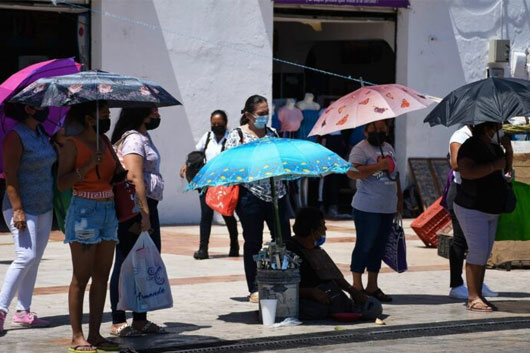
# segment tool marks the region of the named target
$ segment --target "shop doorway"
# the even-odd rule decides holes
[[[275,8],[274,36],[274,57],[332,73],[357,78],[361,77],[366,81],[378,84],[395,83],[396,21],[396,10],[374,8],[373,12],[359,12],[354,8],[348,11],[340,6],[334,7],[330,6],[323,10],[309,8],[291,8],[279,7]],[[273,99],[276,112],[282,107],[289,98],[301,101],[307,93],[312,93],[320,108],[325,108],[334,100],[361,87],[360,83],[297,66],[275,62],[273,66]],[[338,203],[339,213],[351,213],[350,203],[355,190],[355,184],[343,175],[332,182],[339,184],[339,199]],[[363,137],[362,128],[361,131],[346,130],[341,133],[341,147],[335,146],[338,152],[346,159],[353,144],[357,143]],[[327,189],[314,183],[313,190],[309,190],[308,206],[320,206],[329,211],[326,199]],[[390,144],[394,142],[393,124],[391,122]],[[340,140],[334,137],[335,144]]]
[[[0,5],[0,52],[0,83],[5,80],[14,73],[32,64],[49,59],[73,57],[76,61],[83,64],[83,69],[88,69],[90,65],[89,58],[89,15],[87,11],[79,8],[70,8],[63,6],[52,7],[51,3],[46,4],[36,1],[5,2]],[[0,177],[0,198],[3,198],[5,191],[5,180]],[[7,231],[3,217],[0,217],[0,231]],[[88,5],[87,0],[74,0],[75,3]]]

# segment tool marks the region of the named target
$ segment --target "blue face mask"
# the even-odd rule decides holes
[[[260,116],[256,116],[255,119],[254,124],[257,128],[262,129],[266,126],[269,120],[269,115],[262,115]]]
[[[319,247],[323,245],[326,241],[326,235],[323,235],[320,239],[316,240],[315,241],[315,246],[318,246]]]

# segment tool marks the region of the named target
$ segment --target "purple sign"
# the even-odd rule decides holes
[[[385,7],[402,8],[406,8],[410,5],[408,0],[274,0],[275,3],[288,4],[313,5],[338,5],[361,6],[374,6]]]

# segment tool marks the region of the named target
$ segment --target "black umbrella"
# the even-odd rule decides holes
[[[489,78],[471,83],[461,87],[453,91],[449,94],[428,114],[424,121],[432,126],[437,125],[442,125],[449,126],[457,124],[477,125],[486,122],[495,122],[502,123],[508,119],[515,116],[523,116],[530,115],[530,81],[521,79],[509,78]]]

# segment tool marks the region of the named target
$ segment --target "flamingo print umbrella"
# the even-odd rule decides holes
[[[399,84],[386,84],[382,85],[366,86],[344,96],[329,106],[321,116],[312,129],[309,136],[318,135],[325,135],[336,131],[353,128],[364,125],[371,122],[395,117],[402,114],[412,111],[422,109],[434,102],[434,100],[411,89]]]

